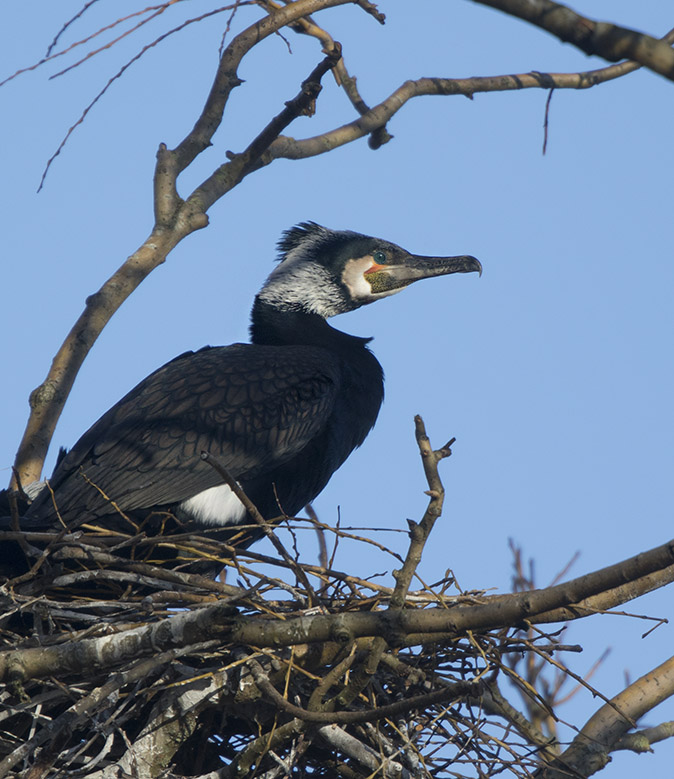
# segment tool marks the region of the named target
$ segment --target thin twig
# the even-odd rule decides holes
[[[208,452],[201,452],[201,459],[214,468],[244,507],[246,511],[263,533],[272,543],[285,562],[305,588],[310,597],[312,604],[317,604],[319,600],[309,582],[303,569],[289,554],[274,532],[272,526],[265,519],[238,483],[222,463],[220,459]]]

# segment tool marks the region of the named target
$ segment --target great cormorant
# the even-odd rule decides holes
[[[55,505],[62,521],[71,528],[85,522],[114,524],[120,512],[140,514],[170,509],[187,528],[229,526],[247,522],[245,509],[214,469],[199,457],[203,450],[216,456],[266,518],[295,514],[320,493],[333,473],[364,440],[376,420],[383,398],[383,372],[367,345],[370,339],[352,336],[331,327],[325,319],[393,294],[421,278],[482,270],[474,256],[424,257],[413,255],[393,243],[349,231],[334,231],[308,221],[287,231],[279,242],[280,260],[255,299],[251,317],[251,343],[201,349],[181,355],[149,375],[97,421],[61,460],[49,481],[51,490],[42,490],[27,511],[28,524],[57,521]]]

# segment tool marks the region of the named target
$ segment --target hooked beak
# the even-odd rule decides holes
[[[482,270],[481,264],[475,257],[469,256],[443,257],[430,257],[409,255],[397,264],[380,265],[376,264],[366,271],[365,275],[368,279],[374,292],[383,292],[399,289],[421,279],[457,273],[478,272],[481,276]],[[376,274],[369,278],[369,274]]]

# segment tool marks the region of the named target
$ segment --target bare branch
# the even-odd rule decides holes
[[[630,59],[674,81],[674,52],[668,43],[631,29],[609,23],[592,20],[575,12],[568,7],[552,0],[473,0],[480,4],[488,6],[525,20],[551,33],[563,41],[570,43],[590,55],[596,55],[613,62],[625,59]]]
[[[261,159],[272,143],[289,124],[301,115],[312,115],[315,110],[315,102],[321,90],[321,78],[341,59],[341,47],[337,44],[303,82],[300,93],[286,104],[285,108],[274,118],[267,125],[241,154],[228,154],[230,161],[221,166],[195,189],[186,201],[205,213],[213,204],[234,187],[250,172],[259,168]]]
[[[540,772],[539,779],[568,779],[569,775],[587,777],[603,768],[610,761],[609,753],[615,749],[630,728],[633,721],[637,721],[645,714],[667,698],[674,695],[674,658],[670,658],[662,664],[637,680],[599,709],[586,724],[571,744],[553,764]]]
[[[641,65],[631,62],[626,62],[597,70],[575,73],[542,73],[534,71],[524,74],[466,78],[462,79],[426,78],[406,81],[387,98],[358,119],[315,137],[299,140],[288,137],[279,138],[270,148],[272,158],[302,159],[324,153],[369,134],[382,127],[412,98],[424,96],[442,96],[461,95],[471,98],[478,93],[513,91],[525,89],[587,89],[614,79],[622,77],[638,69]],[[674,42],[674,30],[669,32],[664,40]]]
[[[32,65],[18,70],[11,75],[0,81],[0,87],[22,74],[36,69],[57,58],[65,55],[79,47],[84,45],[106,32],[126,21],[137,16],[142,16],[153,10],[161,9],[159,13],[166,9],[170,3],[165,3],[161,6],[143,9],[119,18],[113,22],[100,28],[93,33],[73,43],[60,51],[52,53],[62,34],[97,0],[90,0],[79,12],[66,22],[50,44],[44,57]],[[72,65],[62,71],[59,75],[75,67],[101,51],[112,46],[131,32],[144,24],[147,20],[143,20],[133,30],[127,31],[111,42],[85,55],[76,65]]]
[[[350,637],[384,635],[401,637],[407,634],[407,645],[421,642],[418,634],[425,634],[427,641],[433,633],[455,636],[467,630],[488,629],[516,624],[525,619],[535,622],[537,614],[579,601],[606,588],[612,588],[616,582],[639,578],[649,572],[670,566],[674,557],[674,541],[616,564],[553,587],[514,595],[493,596],[482,605],[462,605],[460,609],[429,609],[398,612],[390,611],[381,613],[340,615],[339,621],[320,614],[307,623],[300,617],[291,624],[276,625],[263,640],[270,641],[272,632],[277,646],[329,640],[338,624],[348,626]],[[261,637],[252,625],[241,622],[236,629],[237,640],[261,646]]]
[[[176,178],[196,157],[199,153],[208,147],[214,134],[220,125],[224,110],[232,90],[241,83],[237,73],[238,66],[245,55],[259,42],[283,27],[309,14],[322,9],[354,2],[354,0],[298,0],[289,6],[278,10],[262,19],[235,37],[223,53],[214,81],[204,107],[192,130],[173,152]]]
[[[382,775],[387,779],[399,779],[409,779],[410,775],[399,763],[388,760],[382,760],[382,755],[336,725],[327,725],[319,729],[318,733],[334,752],[344,754],[367,769],[371,774]]]
[[[656,726],[629,733],[621,737],[614,745],[613,751],[626,750],[632,751],[637,753],[652,752],[651,745],[660,741],[674,737],[674,721],[668,721]]]
[[[444,489],[438,473],[438,462],[451,455],[450,447],[454,439],[437,452],[432,449],[422,418],[416,414],[415,419],[415,434],[429,489],[427,493],[430,500],[420,524],[408,520],[410,543],[402,569],[393,572],[397,584],[388,608],[395,609],[403,608],[412,579],[421,560],[422,553],[436,520],[441,516],[444,498]]]
[[[343,89],[353,106],[360,115],[367,113],[370,109],[359,92],[355,78],[350,75],[342,57],[336,64],[333,71],[336,82]],[[321,27],[310,17],[304,17],[291,26],[298,32],[312,36],[321,42],[324,51],[331,51],[335,46],[335,42],[330,33]],[[377,149],[393,138],[384,127],[380,127],[370,136],[369,144],[372,149]],[[266,8],[277,8],[280,6],[273,0],[260,0]],[[287,6],[290,0],[282,0]],[[385,19],[378,20],[383,23]]]
[[[89,112],[105,94],[115,81],[122,77],[128,69],[151,49],[161,43],[170,36],[181,31],[186,27],[228,10],[229,6],[213,10],[195,18],[189,19],[177,27],[161,35],[145,46],[119,69],[108,81],[105,85],[87,105],[78,119],[68,130],[56,150],[48,160],[41,178],[38,191],[42,189],[52,164],[62,151],[77,127],[83,123]],[[57,74],[56,77],[81,64],[88,58],[111,46],[126,36],[130,32],[126,32],[111,43],[89,54],[82,60]],[[145,23],[141,22],[137,27]],[[60,55],[55,53],[54,57]]]

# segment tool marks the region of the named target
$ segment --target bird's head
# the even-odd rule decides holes
[[[280,256],[278,265],[268,278],[258,297],[262,301],[280,310],[314,313],[326,318],[352,310],[398,292],[416,280],[455,273],[482,272],[481,262],[471,256],[439,257],[417,256],[390,242],[350,231],[339,231],[328,229],[313,222],[304,222],[285,232],[278,245]]]

